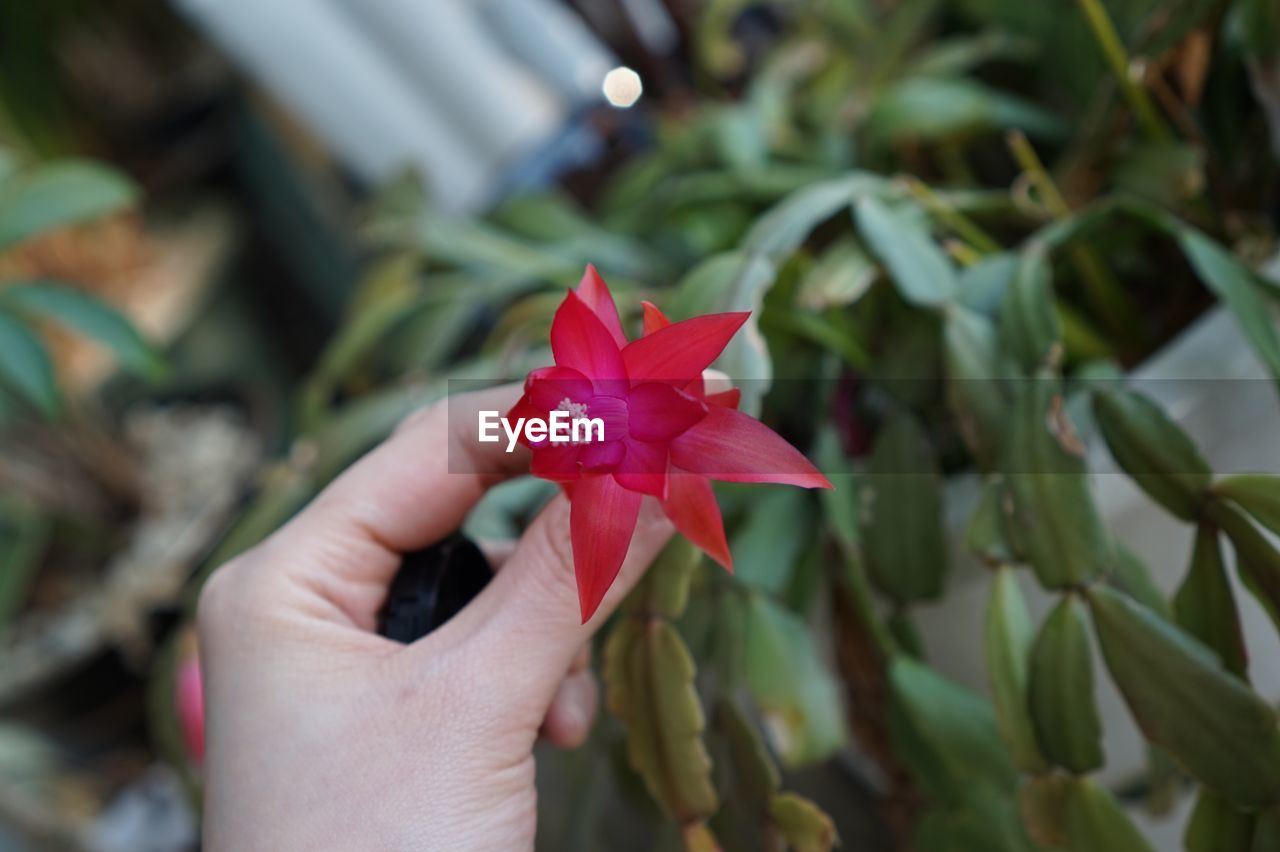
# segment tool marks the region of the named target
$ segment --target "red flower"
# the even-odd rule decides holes
[[[627,552],[644,494],[656,497],[677,529],[725,568],[733,569],[722,520],[709,480],[784,483],[809,488],[831,488],[830,482],[799,452],[760,422],[737,410],[738,390],[706,395],[701,376],[749,316],[745,313],[723,313],[671,323],[654,305],[644,303],[644,336],[628,343],[612,295],[594,268],[589,265],[577,290],[569,292],[554,316],[550,342],[556,366],[533,371],[526,380],[524,395],[507,416],[547,420],[557,410],[604,421],[603,440],[577,442],[524,441],[532,450],[531,473],[562,484],[571,500],[571,539],[583,622],[591,617],[617,574]]]
[[[205,744],[204,705],[203,686],[199,659],[193,632],[183,641],[183,649],[174,673],[174,704],[180,731],[190,759],[197,765],[203,762]]]

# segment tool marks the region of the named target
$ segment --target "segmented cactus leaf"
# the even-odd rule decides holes
[[[900,603],[932,599],[941,594],[947,561],[946,539],[943,525],[941,484],[933,457],[933,451],[923,430],[909,414],[902,413],[892,416],[880,429],[869,461],[863,512],[866,552],[873,581],[889,597]]]
[[[1234,595],[1228,579],[1216,528],[1208,524],[1202,524],[1197,527],[1190,567],[1174,598],[1173,606],[1176,623],[1217,653],[1229,671],[1243,677],[1247,667],[1247,652]]]
[[[1241,806],[1258,807],[1280,801],[1280,738],[1274,709],[1225,668],[1213,652],[1184,631],[1117,592],[1098,585],[1088,592],[1095,628],[1108,669],[1147,739],[1167,749],[1189,773],[1213,790]]]
[[[1112,561],[1110,539],[1098,515],[1086,472],[1083,452],[1064,409],[1056,380],[1043,375],[1021,384],[1006,447],[1005,478],[1012,505],[1007,528],[1016,547],[1027,559],[1042,585],[1055,590],[1089,581],[1103,573]]]
[[[1071,852],[1152,852],[1151,848],[1120,807],[1110,792],[1086,777],[1073,780],[1066,796],[1065,820],[1067,839],[1067,849]]]
[[[1030,716],[1028,701],[1028,676],[1034,631],[1014,568],[1002,567],[994,572],[986,615],[984,645],[986,666],[998,728],[1018,768],[1028,772],[1037,772],[1045,768],[1045,762],[1037,744]]]
[[[1181,519],[1191,521],[1198,517],[1203,507],[1212,475],[1209,466],[1192,440],[1161,408],[1142,395],[1127,390],[1112,389],[1095,391],[1093,398],[1093,411],[1100,430],[1114,459],[1150,497]]]

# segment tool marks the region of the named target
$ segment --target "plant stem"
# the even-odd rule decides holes
[[[1007,137],[1007,143],[1019,166],[1027,175],[1032,184],[1039,194],[1042,203],[1054,218],[1060,218],[1070,214],[1070,208],[1025,135],[1020,131],[1010,131]]]
[[[1088,24],[1125,98],[1148,134],[1157,140],[1167,141],[1173,138],[1173,134],[1155,107],[1146,90],[1135,81],[1130,74],[1130,59],[1101,0],[1079,0],[1080,6]]]
[[[1122,342],[1131,338],[1138,330],[1136,312],[1127,296],[1093,249],[1086,245],[1073,245],[1067,250],[1074,266],[1084,282],[1090,303],[1117,340]],[[1059,219],[1071,215],[1072,211],[1025,135],[1019,131],[1011,131],[1007,138],[1009,146],[1016,160],[1039,195],[1041,202],[1054,218]]]
[[[918,179],[913,178],[908,181],[909,190],[926,208],[930,213],[980,254],[991,254],[1001,250],[1000,244],[969,217],[945,201],[927,185]]]

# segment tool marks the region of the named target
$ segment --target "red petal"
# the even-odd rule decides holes
[[[708,404],[733,409],[737,409],[740,403],[741,391],[737,387],[732,389],[706,396],[705,400]]]
[[[625,443],[627,452],[613,474],[618,484],[630,490],[652,495],[662,499],[667,496],[669,449],[666,443],[653,443],[640,440],[628,439]]]
[[[627,553],[636,524],[642,499],[640,494],[622,488],[608,475],[595,475],[582,478],[574,485],[570,521],[573,557],[583,624],[594,614],[621,567]]]
[[[709,480],[702,476],[673,469],[670,473],[668,495],[662,506],[667,516],[681,533],[731,573],[733,569],[732,560],[726,539],[721,514]]]
[[[583,446],[580,460],[584,470],[594,472],[612,470],[621,463],[626,453],[625,444],[621,441],[593,442]]]
[[[689,428],[705,415],[705,406],[667,384],[649,382],[632,387],[627,399],[629,435],[643,441],[669,441]]]
[[[576,291],[578,295],[588,307],[600,320],[619,348],[623,347],[628,343],[622,328],[615,302],[609,289],[593,265],[588,264]]]
[[[642,301],[643,311],[643,334],[647,336],[661,329],[671,325],[671,321],[652,303],[648,301]]]
[[[575,292],[570,291],[556,312],[551,329],[551,345],[557,366],[574,369],[591,379],[597,390],[615,396],[623,395],[627,386],[627,372],[618,345],[599,319]]]
[[[556,409],[565,398],[577,403],[585,403],[594,396],[594,389],[590,380],[580,372],[571,368],[555,366],[542,368],[532,371],[525,380],[525,392],[530,401],[545,412]]]
[[[626,372],[633,382],[654,381],[669,381],[684,384],[697,377],[713,362],[748,317],[749,313],[741,312],[701,316],[675,323],[630,343],[622,351]]]
[[[530,473],[536,477],[559,482],[575,479],[581,475],[580,460],[582,447],[572,445],[543,443],[533,448],[530,469]]]
[[[540,417],[546,416],[547,410],[534,404],[527,393],[517,401],[517,403],[503,416],[514,424],[519,418]]]
[[[530,399],[528,394],[524,394],[517,402],[504,416],[513,426],[522,419],[527,420],[532,417],[543,418],[547,417],[547,411],[534,404]],[[532,446],[525,436],[525,432],[522,427],[517,434],[517,442],[524,446]],[[508,440],[505,431],[499,427],[498,433],[500,442]]]
[[[702,420],[671,442],[672,463],[677,467],[718,480],[742,482],[776,482],[811,488],[832,488],[831,483],[797,450],[761,422],[733,409],[713,405]]]
[[[587,402],[586,415],[587,419],[599,419],[603,421],[603,436],[606,441],[619,441],[628,435],[630,414],[627,402],[620,398],[609,396],[596,396]],[[591,437],[595,436],[595,430],[591,431]]]

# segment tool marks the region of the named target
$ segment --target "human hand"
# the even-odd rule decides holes
[[[206,704],[205,839],[209,850],[294,849],[531,849],[537,816],[532,749],[538,736],[570,748],[585,739],[598,705],[597,687],[588,665],[589,639],[665,544],[672,530],[651,497],[646,498],[629,553],[618,579],[591,621],[581,624],[571,557],[567,499],[558,495],[531,525],[493,581],[461,613],[424,638],[405,646],[376,635],[376,619],[403,553],[427,546],[454,531],[491,484],[527,469],[528,457],[462,434],[479,409],[507,410],[520,393],[516,386],[454,397],[410,418],[397,433],[335,480],[311,505],[266,541],[215,572],[201,595],[198,618]]]

